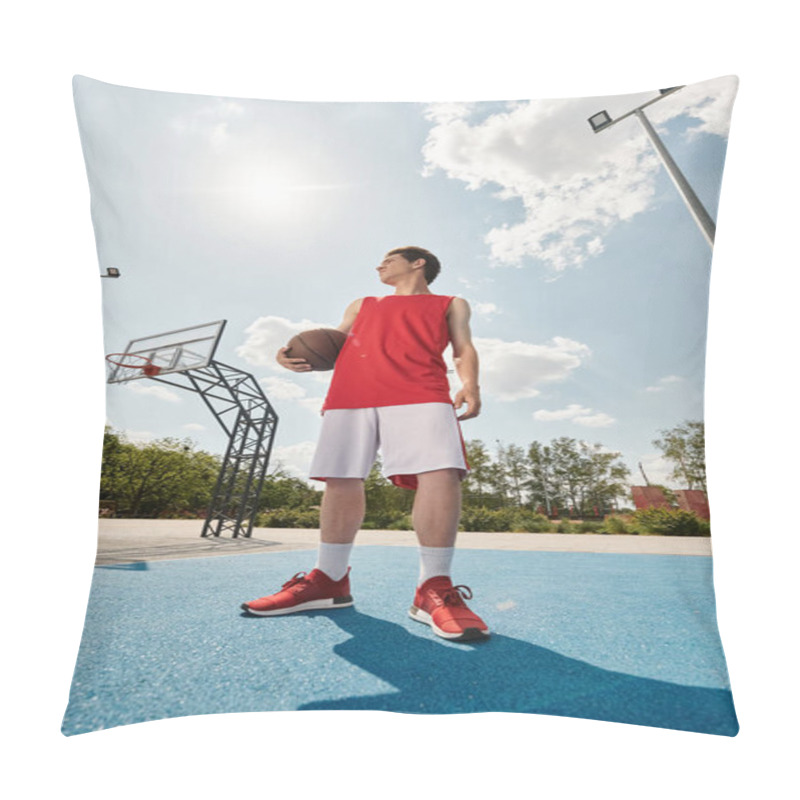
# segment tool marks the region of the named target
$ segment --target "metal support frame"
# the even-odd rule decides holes
[[[251,536],[258,508],[258,502],[268,466],[278,420],[277,415],[254,376],[238,369],[212,360],[206,366],[169,374],[169,377],[149,376],[152,380],[198,393],[230,438],[201,535],[219,537],[224,531],[231,531],[233,538]]]

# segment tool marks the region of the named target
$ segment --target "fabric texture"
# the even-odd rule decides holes
[[[431,578],[439,576],[450,576],[452,563],[455,551],[455,548],[447,547],[431,547],[419,546],[420,566],[420,570],[418,580],[418,585],[421,585]]]
[[[317,560],[315,568],[323,572],[335,582],[341,580],[347,573],[350,561],[350,556],[353,545],[352,543],[332,543],[320,542],[318,546]]]
[[[452,403],[409,403],[403,405],[348,409],[331,409],[325,412],[319,437],[310,469],[310,477],[315,480],[330,478],[367,478],[380,448],[383,474],[400,488],[417,489],[417,474],[442,469],[458,469],[463,479],[468,469],[465,447],[459,424]]]
[[[125,87],[75,75],[73,90],[103,292],[104,350],[109,360],[95,569],[62,732],[69,736],[176,716],[320,709],[442,714],[497,712],[555,715],[726,736],[739,732],[731,684],[717,625],[705,456],[704,380],[709,281],[715,239],[726,223],[717,215],[737,78],[729,75],[686,85],[585,97],[416,102],[314,102],[193,95]],[[415,473],[444,468],[465,469],[453,576],[415,593],[419,566],[414,524],[456,504],[429,502],[423,514],[413,515]],[[319,532],[322,489],[313,472],[340,473],[365,478],[367,513],[350,557],[353,571],[335,583],[310,566]],[[277,355],[296,334],[339,326],[356,298],[365,298],[333,371],[292,370]],[[436,255],[435,294],[395,295],[391,282],[409,266],[387,256],[409,246]],[[480,412],[460,421],[464,359],[456,370],[453,343],[478,361],[468,400]],[[369,421],[323,444],[337,415]],[[715,261],[721,282],[732,271]],[[402,422],[380,426],[396,411]],[[415,417],[433,407],[441,417]]]
[[[407,296],[366,297],[336,363],[333,376],[323,409],[362,408],[418,403],[450,403],[450,389],[447,377],[447,368],[442,355],[449,341],[445,314],[453,297],[423,294]]]

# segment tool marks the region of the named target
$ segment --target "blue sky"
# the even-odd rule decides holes
[[[669,469],[651,443],[660,430],[702,417],[707,294],[711,253],[635,118],[597,135],[585,120],[603,108],[616,117],[658,93],[562,100],[463,103],[317,103],[221,98],[126,89],[79,77],[75,85],[84,150],[91,155],[89,176],[100,267],[118,266],[123,278],[103,281],[105,352],[121,351],[130,339],[223,318],[229,321],[216,358],[257,376],[280,416],[273,458],[304,477],[320,424],[319,409],[330,374],[298,375],[281,369],[272,357],[293,333],[308,327],[335,326],[352,298],[386,293],[374,270],[386,250],[411,243],[437,253],[444,268],[431,290],[466,297],[473,309],[473,333],[482,361],[483,415],[462,425],[465,438],[524,445],[568,435],[620,452],[638,484],[640,460],[651,481],[666,481]],[[710,213],[715,218],[736,79],[722,78],[689,86],[648,108],[647,115]],[[221,454],[226,438],[197,396],[149,380],[108,387],[107,421],[135,441],[190,436],[202,448]]]

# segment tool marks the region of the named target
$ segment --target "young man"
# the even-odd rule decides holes
[[[362,298],[350,304],[338,329],[349,335],[339,355],[323,409],[322,429],[310,472],[311,478],[326,482],[320,515],[321,538],[316,566],[310,574],[298,573],[277,593],[241,605],[248,613],[261,616],[282,615],[304,610],[344,608],[353,604],[349,583],[349,557],[365,513],[364,484],[380,446],[385,474],[397,485],[416,491],[411,518],[420,544],[420,574],[410,616],[431,626],[435,634],[450,640],[466,641],[488,638],[488,627],[463,601],[473,596],[468,587],[452,585],[450,573],[461,508],[461,481],[468,470],[459,422],[479,415],[478,356],[471,339],[469,305],[463,298],[435,295],[428,288],[441,269],[438,259],[424,248],[406,247],[390,251],[377,269],[381,281],[395,289],[391,296]],[[455,365],[462,387],[452,401],[442,352],[452,342]],[[311,370],[306,360],[286,357],[285,347],[276,356],[281,365],[298,373]],[[466,404],[466,410],[457,417],[456,412]]]

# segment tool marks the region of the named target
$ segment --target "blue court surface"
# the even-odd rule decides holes
[[[419,566],[414,547],[357,546],[353,552],[351,584],[355,607],[266,618],[247,617],[239,608],[241,602],[274,592],[297,571],[311,571],[314,551],[293,551],[96,567],[63,733],[70,735],[155,719],[198,714],[307,709],[372,709],[411,713],[521,712],[587,718],[731,736],[738,730],[716,621],[710,557],[478,550],[457,550],[453,579],[472,588],[475,596],[469,605],[487,621],[494,635],[486,642],[459,644],[445,641],[408,616]]]

